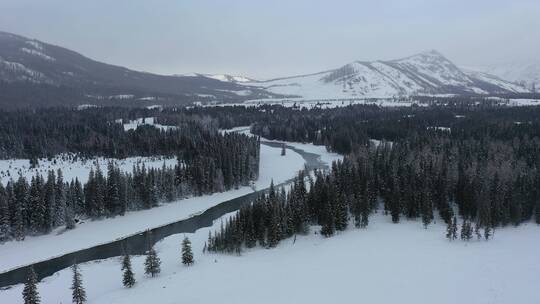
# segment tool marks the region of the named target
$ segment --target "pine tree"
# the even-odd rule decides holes
[[[66,194],[65,196],[65,184],[64,186],[62,171],[58,168],[56,176],[56,182],[54,186],[55,196],[54,210],[53,217],[53,226],[60,226],[65,224],[64,219],[65,221]]]
[[[6,188],[6,192],[9,200],[10,200],[14,210],[13,211],[12,231],[16,240],[20,241],[24,240],[25,236],[25,229],[23,212],[26,205],[26,198],[27,200],[25,182],[21,176],[18,181],[12,187],[10,182]]]
[[[458,237],[458,231],[457,222],[457,218],[454,216],[452,224],[451,232],[451,236],[452,240],[456,240]]]
[[[9,239],[11,232],[11,228],[9,208],[8,200],[6,192],[0,183],[0,243],[5,241]]]
[[[130,288],[134,286],[136,282],[132,269],[130,256],[126,253],[123,258],[122,264],[123,276],[123,285],[128,288]]]
[[[348,224],[348,216],[347,203],[346,203],[344,195],[340,195],[337,202],[336,207],[335,218],[334,223],[335,221],[335,227],[337,231],[343,231],[347,228]]]
[[[27,281],[25,283],[23,291],[23,295],[24,303],[27,304],[38,304],[41,302],[39,294],[37,288],[37,277],[35,272],[33,268],[31,266],[28,271]]]
[[[73,303],[76,304],[82,304],[86,302],[86,294],[85,290],[83,286],[82,276],[79,270],[79,268],[77,264],[73,264],[72,268],[73,276],[71,289],[72,291],[72,295]]]
[[[182,263],[187,266],[191,266],[194,262],[192,250],[190,241],[186,236],[183,240],[182,245]]]
[[[453,222],[451,218],[450,220],[447,224],[446,233],[446,238],[451,241],[453,240],[452,234],[453,228]]]
[[[150,248],[148,251],[147,256],[145,262],[145,274],[149,274],[153,277],[160,273],[161,269],[160,268],[161,262],[154,248]]]
[[[324,217],[324,222],[321,228],[321,234],[326,237],[334,236],[335,230],[334,216],[332,210],[332,209],[329,202],[327,202],[323,217]]]
[[[540,199],[537,199],[536,203],[535,212],[535,222],[538,224],[540,224]]]
[[[73,209],[71,205],[69,205],[65,207],[65,221],[66,229],[74,229],[76,224],[75,221]]]
[[[119,172],[112,161],[108,162],[107,183],[107,188],[106,203],[106,208],[111,215],[116,215],[122,213],[122,209],[120,197]]]
[[[480,231],[480,226],[478,222],[476,222],[475,225],[474,231],[476,235],[478,240],[480,240],[482,237],[482,235]]]
[[[276,247],[281,239],[281,230],[277,210],[270,210],[270,221],[268,229],[268,247],[272,247],[270,248]]]
[[[471,225],[469,221],[463,221],[461,231],[461,239],[465,241],[469,241],[472,237],[472,229]]]
[[[484,237],[486,241],[490,239],[492,235],[492,228],[490,226],[486,226],[484,229]]]

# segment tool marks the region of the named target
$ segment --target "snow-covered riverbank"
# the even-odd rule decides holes
[[[78,225],[76,229],[64,232],[60,234],[54,232],[47,235],[32,237],[28,237],[22,242],[13,241],[0,245],[0,272],[31,263],[44,260],[70,252],[104,243],[148,229],[187,218],[191,215],[203,211],[224,201],[244,195],[253,191],[252,187],[243,187],[239,189],[198,197],[194,197],[163,205],[153,209],[130,212],[123,216],[101,220],[91,221]],[[255,183],[255,189],[267,188],[272,179],[276,183],[280,183],[294,177],[296,173],[304,167],[304,159],[297,153],[291,150],[284,156],[280,155],[281,149],[261,145],[260,177]],[[59,228],[56,232],[63,231]]]
[[[498,230],[492,241],[450,242],[444,238],[445,225],[436,223],[424,230],[420,222],[414,221],[392,224],[389,217],[373,215],[368,229],[350,229],[332,238],[323,238],[312,229],[309,235],[283,241],[276,249],[254,248],[240,256],[202,253],[202,249],[210,231],[218,230],[222,220],[215,221],[213,228],[203,228],[192,234],[186,234],[192,241],[196,264],[191,267],[183,267],[180,261],[180,244],[184,235],[172,235],[155,245],[162,262],[162,272],[156,279],[143,275],[144,255],[132,258],[137,284],[131,289],[124,288],[121,281],[120,258],[114,258],[80,265],[89,303],[171,303],[212,303],[222,301],[229,303],[343,303],[353,301],[372,303],[436,303],[440,304],[469,303],[501,304],[512,303],[538,303],[540,296],[535,290],[540,283],[538,257],[540,253],[537,237],[540,233],[540,226],[532,224]],[[39,283],[39,290],[44,303],[69,303],[71,299],[71,270],[65,269]],[[9,290],[0,291],[0,303],[22,303],[22,285],[18,285]]]

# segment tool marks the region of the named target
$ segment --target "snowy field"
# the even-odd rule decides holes
[[[299,109],[306,108],[306,109],[319,108],[326,109],[344,107],[351,105],[376,105],[380,107],[403,107],[420,106],[424,107],[428,105],[411,98],[408,100],[389,98],[376,98],[354,99],[339,98],[325,99],[285,98],[287,99],[281,99],[264,99],[250,100],[240,103],[224,103],[206,104],[205,107],[209,107],[220,106],[218,107],[234,106],[257,107],[263,105],[280,105],[286,107],[295,107]],[[540,106],[540,100],[534,99],[506,99],[495,97],[488,97],[488,99],[499,100],[501,105],[510,106]],[[423,96],[446,97],[450,97],[452,96],[436,95],[425,95]]]
[[[84,160],[78,159],[74,159],[74,155],[65,154],[56,157],[50,160],[44,159],[39,159],[39,166],[35,168],[30,168],[30,163],[29,159],[20,159],[0,160],[0,180],[4,185],[11,179],[16,180],[21,176],[25,177],[28,181],[37,174],[39,174],[46,178],[49,171],[61,169],[64,177],[64,181],[70,181],[73,179],[78,178],[81,183],[86,183],[89,173],[92,168],[96,168],[98,164],[103,172],[106,172],[108,162],[112,160],[117,164],[121,171],[127,172],[131,172],[134,165],[145,165],[146,168],[161,168],[164,164],[168,167],[174,167],[177,162],[176,157],[133,157],[122,159],[100,158]]]
[[[152,126],[161,130],[165,131],[170,130],[174,130],[178,128],[177,126],[173,126],[163,125],[156,123],[155,122],[155,117],[147,117],[145,118],[139,118],[135,120],[131,120],[128,122],[124,123],[122,119],[119,119],[115,122],[120,123],[122,123],[125,131],[138,129],[137,128],[140,126],[146,125],[148,126]]]
[[[137,284],[131,289],[122,288],[120,258],[115,258],[83,264],[81,268],[89,303],[133,304],[138,303],[233,303],[237,304],[294,303],[412,303],[416,304],[429,303],[445,304],[466,303],[485,304],[540,303],[540,294],[536,291],[540,283],[539,243],[540,225],[530,224],[497,230],[491,241],[450,242],[444,237],[445,225],[436,223],[423,230],[421,222],[414,221],[392,224],[389,217],[374,214],[367,229],[350,229],[332,238],[323,238],[312,229],[309,235],[283,241],[276,249],[254,248],[240,256],[201,253],[210,228],[199,229],[195,234],[185,234],[192,240],[195,259],[195,266],[185,267],[180,263],[180,244],[184,234],[170,236],[155,245],[162,262],[160,275],[155,278],[145,277],[143,269],[144,255],[132,258]],[[38,284],[43,303],[71,303],[71,270],[65,269]],[[0,303],[21,303],[22,284],[0,292]],[[210,230],[215,231],[221,225],[219,219]]]
[[[129,212],[125,215],[109,219],[90,221],[77,225],[77,229],[66,231],[61,227],[47,235],[28,237],[22,242],[13,241],[0,245],[0,272],[67,253],[77,250],[94,246],[143,231],[147,229],[174,222],[186,218],[196,213],[201,212],[221,202],[253,192],[252,187],[243,187],[239,189],[198,197],[194,197],[166,204],[147,210]],[[263,189],[268,187],[272,179],[277,184],[292,178],[304,167],[304,160],[299,154],[289,150],[285,156],[281,156],[281,149],[261,145],[260,162],[260,175],[255,184],[255,189]]]
[[[280,105],[286,107],[296,107],[299,109],[305,108],[309,109],[314,108],[321,108],[325,109],[332,108],[345,107],[351,105],[377,105],[381,107],[409,107],[413,105],[426,106],[425,105],[413,100],[409,101],[404,101],[396,100],[392,98],[374,99],[311,99],[313,100],[302,98],[289,98],[285,99],[264,99],[250,100],[240,103],[230,103],[208,104],[203,106],[210,107],[218,106],[222,107],[227,106],[234,106],[257,107],[263,105]]]

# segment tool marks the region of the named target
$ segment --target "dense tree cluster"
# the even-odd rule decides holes
[[[49,233],[53,228],[65,225],[67,229],[75,228],[75,218],[96,218],[123,215],[126,211],[152,208],[163,202],[169,202],[189,196],[195,196],[228,190],[246,184],[258,177],[259,143],[256,139],[238,135],[224,135],[216,145],[209,144],[204,149],[216,149],[212,157],[199,155],[189,157],[190,161],[179,159],[177,164],[171,168],[164,166],[160,169],[136,165],[131,173],[121,171],[112,161],[108,163],[106,173],[98,166],[90,171],[88,181],[83,185],[77,178],[69,182],[63,180],[61,169],[57,173],[50,171],[47,177],[36,175],[29,182],[21,176],[15,181],[10,181],[4,186],[0,184],[0,241],[12,239],[22,240],[28,234]]]
[[[194,115],[186,115],[181,111],[162,112],[158,110],[111,108],[91,108],[82,110],[63,108],[55,108],[35,110],[23,110],[14,112],[0,111],[0,159],[13,158],[23,158],[34,159],[46,157],[50,158],[62,153],[74,153],[82,157],[102,156],[106,157],[123,158],[130,156],[150,156],[161,155],[178,156],[187,161],[198,155],[211,157],[232,141],[240,140],[238,134],[222,135],[218,133],[212,120]],[[141,125],[135,129],[125,131],[122,124],[134,119],[153,119],[160,124],[170,126],[166,130],[147,125]]]
[[[275,247],[280,240],[305,231],[307,225],[321,225],[321,235],[331,236],[337,231],[345,230],[351,219],[356,227],[366,227],[369,223],[369,216],[380,207],[384,213],[389,215],[394,223],[414,219],[421,220],[426,229],[438,216],[448,225],[447,237],[452,240],[458,237],[458,215],[462,220],[460,234],[461,240],[470,241],[475,233],[478,238],[490,239],[494,228],[511,224],[518,225],[525,221],[533,220],[540,224],[540,173],[536,168],[536,156],[531,160],[531,156],[521,151],[538,151],[539,139],[509,142],[494,140],[485,142],[470,140],[462,141],[454,140],[445,132],[437,132],[428,137],[408,138],[392,143],[371,144],[357,149],[345,157],[343,161],[335,162],[329,174],[318,172],[306,192],[302,176],[298,177],[289,193],[275,193],[272,186],[269,194],[261,197],[251,205],[243,208],[223,225],[220,231],[209,237],[208,250],[212,252],[240,252],[243,246],[252,247],[257,244],[267,247]]]

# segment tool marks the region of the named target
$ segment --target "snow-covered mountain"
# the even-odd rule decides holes
[[[479,66],[471,68],[473,70],[480,71],[494,75],[506,80],[518,83],[523,84],[528,88],[532,89],[533,83],[535,87],[537,92],[540,90],[540,62],[526,63],[520,62],[522,63],[510,63],[493,65],[483,66]]]
[[[202,74],[206,77],[226,82],[241,83],[246,83],[256,81],[253,79],[251,79],[247,77],[238,75],[218,74]]]
[[[262,89],[248,88],[239,84],[242,78],[232,78],[236,81],[222,81],[217,77],[209,77],[202,75],[197,75],[190,77],[160,75],[132,70],[123,67],[103,63],[93,60],[73,51],[64,48],[10,33],[0,32],[0,85],[7,87],[0,91],[10,91],[9,99],[19,99],[18,93],[28,91],[21,87],[43,90],[54,91],[60,95],[66,92],[58,92],[59,88],[69,88],[71,95],[69,99],[77,99],[81,96],[96,96],[103,100],[108,96],[133,96],[133,99],[152,97],[161,97],[175,100],[175,102],[184,102],[199,98],[225,101],[230,100],[243,100],[249,98],[263,98],[273,96]],[[48,95],[40,92],[31,95]],[[42,105],[46,105],[48,101],[40,101]]]
[[[195,73],[186,73],[182,74],[178,74],[175,76],[182,77],[204,77],[208,78],[225,82],[236,83],[242,83],[255,82],[256,80],[243,76],[238,75],[222,74],[215,74]]]
[[[429,51],[401,59],[388,61],[359,61],[353,62],[336,69],[313,74],[282,78],[265,81],[251,82],[244,84],[258,86],[277,94],[300,96],[307,99],[356,98],[368,97],[379,98],[423,94],[478,94],[517,93],[528,92],[525,88],[485,73],[463,71],[437,51]]]

